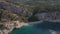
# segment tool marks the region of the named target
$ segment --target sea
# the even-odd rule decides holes
[[[38,29],[32,26],[25,26],[25,27],[18,29],[12,31],[11,34],[50,34],[50,32],[48,30]]]
[[[57,32],[57,34],[60,34],[60,25],[57,23],[46,22],[45,24],[45,22],[41,24],[37,24],[26,26],[23,27],[18,29],[14,29],[11,33],[12,34],[50,34],[52,33],[48,31],[50,30],[48,29],[53,30]]]

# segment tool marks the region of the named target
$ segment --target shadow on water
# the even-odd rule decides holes
[[[33,26],[39,29],[43,29],[45,30],[52,29],[50,30],[60,31],[60,23],[55,22],[57,23],[55,23],[46,21],[47,22],[39,23],[41,24],[36,24]]]

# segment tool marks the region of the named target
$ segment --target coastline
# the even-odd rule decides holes
[[[24,26],[28,26],[30,24],[26,23],[17,21],[14,21],[10,22],[1,23],[5,25],[4,26],[7,28],[0,30],[0,34],[9,34],[14,28],[18,29]]]

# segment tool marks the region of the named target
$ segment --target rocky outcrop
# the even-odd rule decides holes
[[[30,24],[22,22],[16,21],[9,21],[7,22],[3,22],[1,23],[0,21],[0,24],[3,24],[5,26],[2,28],[0,28],[0,34],[8,34],[15,28],[21,28],[22,26],[26,26]]]

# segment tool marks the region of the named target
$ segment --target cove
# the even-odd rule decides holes
[[[25,26],[19,29],[16,29],[11,32],[11,34],[51,34],[51,31],[50,33],[48,29],[53,30],[57,32],[57,34],[60,34],[60,23],[47,22],[44,22],[40,24],[28,25],[30,26]]]
[[[40,29],[36,28],[33,24],[32,26],[26,26],[22,28],[18,29],[12,31],[11,34],[49,34],[51,33],[47,30],[46,30],[39,28]]]

